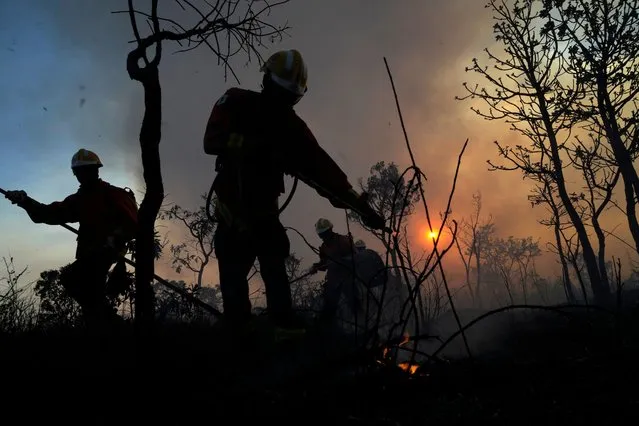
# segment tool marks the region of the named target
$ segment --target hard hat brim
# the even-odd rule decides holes
[[[71,168],[74,169],[80,168],[84,167],[95,166],[98,168],[104,167],[102,166],[104,165],[100,163],[90,162],[79,162],[79,164],[72,165]]]

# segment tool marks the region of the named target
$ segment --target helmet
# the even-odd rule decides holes
[[[98,156],[94,152],[84,149],[79,149],[73,156],[71,162],[71,168],[73,169],[79,167],[93,165],[97,165],[98,168],[103,166]]]
[[[327,219],[323,218],[321,218],[316,222],[315,227],[315,229],[317,234],[321,234],[333,228],[333,224]]]
[[[270,56],[268,60],[262,65],[260,71],[267,72],[272,81],[281,87],[297,95],[301,98],[305,93],[307,89],[307,68],[299,51],[292,49],[277,52]]]
[[[355,247],[359,249],[364,249],[366,248],[366,244],[362,239],[358,239],[354,244]]]

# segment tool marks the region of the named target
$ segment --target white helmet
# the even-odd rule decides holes
[[[102,167],[103,165],[98,156],[93,152],[89,150],[85,149],[79,149],[72,157],[71,164],[71,168],[74,169],[78,167],[87,166],[93,166]]]
[[[270,56],[266,62],[261,67],[261,72],[268,72],[269,77],[279,86],[293,93],[301,98],[305,93],[307,89],[307,67],[299,51],[294,49],[290,49],[277,52]]]
[[[315,227],[315,229],[317,234],[321,234],[333,228],[333,224],[327,219],[323,218],[321,218],[316,222]]]

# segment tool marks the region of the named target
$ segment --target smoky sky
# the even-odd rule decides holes
[[[295,48],[301,51],[309,70],[309,92],[295,108],[330,155],[339,163],[355,186],[376,161],[396,162],[402,171],[410,163],[383,57],[387,58],[392,71],[409,139],[418,164],[427,176],[426,193],[433,218],[445,208],[460,150],[466,137],[471,141],[462,162],[452,209],[456,214],[467,215],[473,192],[482,191],[485,215],[492,214],[501,233],[516,236],[541,235],[536,219],[540,212],[532,211],[526,199],[528,185],[516,174],[487,172],[486,159],[497,157],[492,141],[511,137],[504,126],[487,123],[469,111],[469,104],[455,100],[455,95],[463,95],[464,67],[492,41],[492,22],[482,0],[294,0],[274,10],[267,19],[274,24],[289,24],[288,36],[273,44],[267,43],[261,51],[264,57],[279,49]],[[10,156],[2,160],[2,168],[16,171],[9,180],[14,185],[26,185],[45,202],[60,198],[77,186],[68,169],[68,160],[76,147],[85,146],[103,155],[105,175],[136,189],[141,198],[143,189],[138,138],[143,111],[143,90],[139,83],[129,79],[124,65],[133,37],[128,16],[111,12],[127,8],[126,0],[26,0],[11,2],[4,0],[0,9],[2,19],[0,65],[14,64],[2,87],[14,95],[0,102],[5,120],[3,127],[21,141],[21,149],[8,148]],[[227,78],[211,52],[204,47],[185,53],[174,53],[180,46],[166,41],[160,69],[163,101],[163,120],[160,150],[167,201],[195,209],[214,178],[214,157],[203,154],[202,135],[213,103],[231,86],[259,91],[259,63],[238,55],[232,63],[240,82]],[[347,232],[343,210],[337,210],[302,183],[282,219],[284,224],[300,230],[312,243],[318,244],[312,227],[319,216],[331,219],[339,232]],[[27,219],[4,218],[21,214],[3,205],[1,229],[12,221],[31,235],[43,234],[43,227],[30,225]],[[160,4],[160,15],[187,23],[194,18],[170,1]],[[314,260],[314,255],[295,234],[289,233],[293,249],[308,264]],[[63,258],[39,254],[29,263],[56,268]],[[41,173],[45,173],[64,183],[44,190]],[[351,231],[374,246],[374,239],[353,224]],[[424,221],[420,212],[411,221],[411,232],[418,232]],[[74,238],[60,232],[56,237],[67,238],[65,256],[72,252]],[[149,12],[150,1],[135,1],[138,8]],[[32,178],[27,180],[15,178],[17,171],[27,171]],[[39,159],[41,167],[27,167],[33,156]],[[178,229],[164,228],[173,238],[181,235]],[[36,250],[24,242],[24,253]],[[109,172],[108,165],[116,167],[119,173]],[[9,250],[8,243],[0,243],[3,250]]]

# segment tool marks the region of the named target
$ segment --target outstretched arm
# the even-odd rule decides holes
[[[77,205],[77,195],[73,194],[67,197],[62,201],[58,201],[48,204],[41,203],[25,195],[25,197],[16,204],[24,209],[34,223],[42,223],[52,225],[61,225],[65,223],[73,223],[79,221],[79,217]]]
[[[319,195],[329,200],[334,207],[348,209],[355,211],[366,221],[368,221],[371,228],[380,229],[384,227],[384,219],[374,212],[363,197],[354,190],[346,175],[333,159],[318,143],[311,131],[304,125],[302,138],[289,148],[293,153],[285,159],[285,171],[297,177],[316,190]]]

